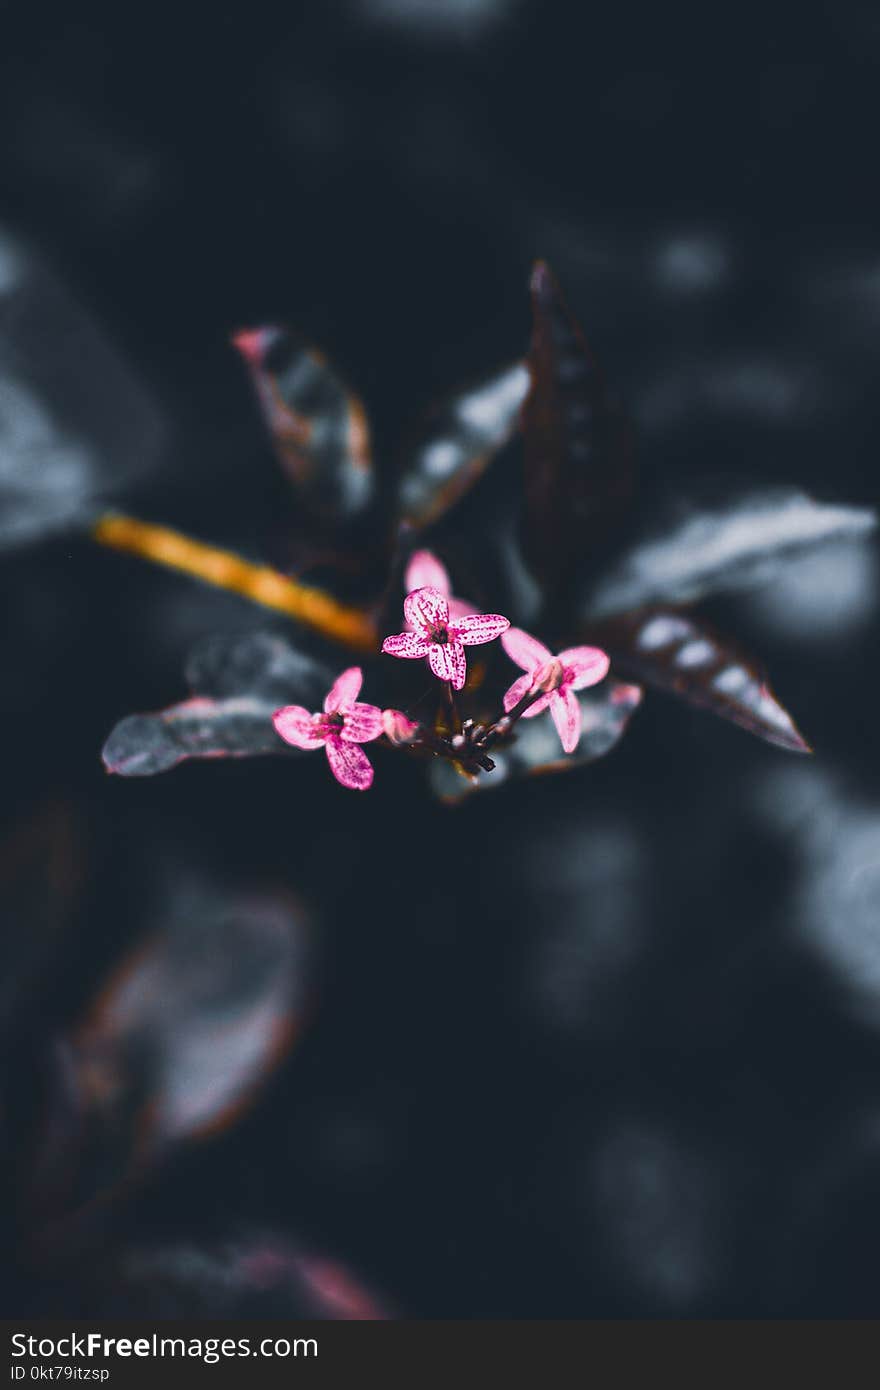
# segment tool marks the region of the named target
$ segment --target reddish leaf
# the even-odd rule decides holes
[[[590,628],[590,638],[600,643],[611,656],[614,670],[671,693],[731,721],[768,742],[794,752],[807,753],[811,751],[786,710],[772,692],[761,669],[730,640],[713,632],[701,619],[673,610],[654,609],[631,615]]]
[[[498,452],[514,434],[529,384],[529,374],[523,363],[517,363],[494,374],[472,388],[455,395],[428,417],[422,432],[412,448],[398,487],[400,518],[417,527],[429,526],[454,505],[479,478]]]
[[[290,1045],[303,1006],[303,913],[288,900],[262,895],[224,897],[207,890],[192,892],[177,905],[172,920],[117,969],[73,1039],[74,1066],[86,1112],[100,1117],[100,1130],[109,1133],[122,1128],[128,1160],[162,1151],[169,1143],[206,1134],[231,1121]]]
[[[77,1027],[58,1044],[44,1123],[21,1200],[28,1214],[27,1227],[32,1254],[72,1252],[93,1239],[116,1205],[180,1141],[205,1138],[235,1121],[286,1054],[300,1026],[304,1007],[306,917],[298,902],[283,894],[227,893],[189,881],[175,886],[163,927],[147,936],[112,973]]]
[[[528,360],[532,384],[523,412],[526,506],[523,527],[524,553],[533,572],[546,583],[566,578],[577,555],[630,497],[634,485],[628,431],[619,408],[609,398],[602,373],[593,358],[547,264],[537,262],[531,280],[533,331]]]
[[[368,422],[360,401],[344,385],[320,353],[308,347],[283,328],[266,326],[237,333],[232,340],[248,364],[279,460],[296,488],[299,498],[315,513],[332,521],[346,521],[361,512],[372,496],[373,480]]]
[[[178,1244],[129,1250],[111,1263],[110,1277],[98,1282],[101,1311],[112,1316],[137,1315],[141,1317],[288,1318],[331,1320],[381,1320],[387,1316],[374,1299],[344,1266],[323,1256],[307,1253],[285,1239],[263,1233],[220,1245]],[[104,1294],[101,1281],[108,1285]]]
[[[557,732],[548,711],[530,720],[520,719],[510,742],[494,744],[490,752],[496,766],[493,771],[470,778],[459,773],[451,763],[438,758],[430,764],[430,780],[433,791],[442,800],[449,803],[460,801],[470,793],[499,787],[514,779],[549,772],[561,772],[583,766],[606,755],[621,739],[632,716],[641,703],[642,693],[640,687],[609,679],[598,686],[578,694],[582,720],[582,731],[577,749],[570,755],[563,752]]]

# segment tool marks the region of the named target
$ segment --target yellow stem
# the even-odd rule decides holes
[[[314,630],[364,652],[376,652],[380,637],[373,619],[366,611],[343,604],[321,590],[298,583],[270,567],[246,561],[236,554],[213,547],[161,526],[144,522],[124,515],[107,513],[93,525],[92,536],[98,543],[182,572],[217,587],[229,590],[263,606],[282,612]]]

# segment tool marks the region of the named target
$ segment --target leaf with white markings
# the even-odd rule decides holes
[[[524,364],[516,363],[452,397],[428,417],[420,435],[410,450],[398,486],[398,506],[401,519],[416,527],[429,526],[446,512],[476,483],[497,453],[512,437],[518,425],[520,412],[529,384],[529,374]]]
[[[649,534],[633,541],[584,596],[583,615],[597,618],[659,604],[677,604],[695,601],[706,595],[735,590],[765,581],[784,560],[826,543],[863,537],[876,526],[876,515],[871,509],[818,502],[794,487],[742,493],[717,506],[679,506],[663,528],[653,525]]]
[[[693,705],[702,707],[736,724],[768,742],[793,752],[807,753],[811,751],[790,716],[773,693],[761,668],[729,639],[716,633],[699,618],[682,612],[658,609],[632,614],[589,629],[591,638],[608,650],[615,671],[675,695]]]

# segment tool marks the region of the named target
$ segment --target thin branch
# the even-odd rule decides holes
[[[360,651],[376,652],[379,642],[379,634],[372,618],[363,610],[346,605],[321,590],[298,583],[270,567],[250,562],[233,553],[206,544],[169,529],[120,514],[105,514],[93,525],[92,536],[97,543],[184,573],[219,588],[231,591],[265,607],[284,613],[310,628]]]

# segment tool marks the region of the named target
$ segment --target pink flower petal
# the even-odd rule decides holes
[[[552,653],[540,642],[522,629],[511,627],[502,636],[502,646],[509,657],[526,671],[534,670],[552,660]]]
[[[454,632],[456,638],[464,645],[479,645],[494,640],[509,629],[509,620],[498,614],[475,614],[461,618],[456,622]]]
[[[303,707],[292,705],[277,710],[273,715],[273,724],[279,735],[288,743],[302,749],[314,749],[323,746],[325,741],[320,726],[316,725],[313,715]]]
[[[365,743],[381,736],[383,729],[382,711],[377,707],[363,703],[356,703],[346,712],[344,725],[340,735],[343,740],[355,743]]]
[[[584,689],[596,684],[607,675],[611,663],[607,654],[599,648],[588,646],[583,646],[567,649],[559,653],[559,659],[562,663],[566,673],[566,682],[574,690]]]
[[[523,717],[532,717],[548,707],[549,695],[562,685],[563,667],[558,658],[552,656],[549,661],[535,669],[528,671],[514,682],[504,696],[504,706],[508,713],[527,693],[542,691],[543,695],[539,696],[523,713]]]
[[[503,699],[504,708],[507,713],[528,693],[532,685],[533,677],[531,672],[527,672],[515,680],[505,693]]]
[[[466,658],[463,646],[457,642],[449,642],[445,644],[433,644],[429,652],[429,663],[433,672],[438,679],[450,682],[455,690],[459,690],[464,686],[466,675]]]
[[[432,644],[430,639],[414,632],[407,632],[385,638],[382,647],[383,652],[400,658],[414,659],[427,657]]]
[[[394,709],[386,709],[382,715],[383,728],[386,736],[390,742],[396,745],[404,745],[414,742],[418,735],[420,726],[415,722],[409,719],[402,711]]]
[[[551,705],[554,695],[558,692],[554,691],[541,694],[524,712],[522,717],[527,719],[535,717],[545,711]]]
[[[417,589],[409,593],[404,600],[404,613],[407,621],[414,630],[428,637],[433,637],[434,631],[437,627],[445,627],[449,618],[449,607],[447,599],[438,589],[429,586]]]
[[[461,618],[480,613],[479,609],[469,601],[455,597],[449,597],[450,622],[455,623]]]
[[[324,712],[329,713],[344,712],[355,702],[360,691],[363,680],[363,675],[360,667],[354,666],[343,671],[337,678],[324,700]]]
[[[327,741],[326,750],[328,761],[334,777],[345,787],[358,790],[366,790],[372,785],[374,773],[372,766],[366,755],[358,745],[335,738]]]
[[[413,552],[406,569],[404,582],[408,593],[424,587],[431,587],[449,598],[451,588],[449,575],[442,563],[430,550],[423,549]]]
[[[575,695],[568,685],[549,695],[551,714],[565,752],[572,753],[576,748],[580,737],[581,727],[581,713],[580,706]]]

